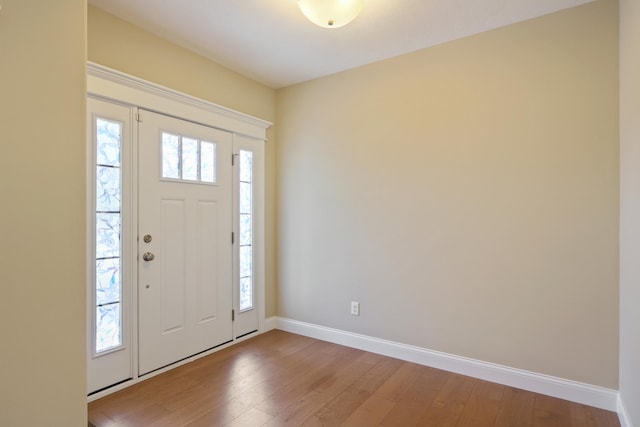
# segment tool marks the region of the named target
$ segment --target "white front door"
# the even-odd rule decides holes
[[[147,111],[140,110],[138,168],[138,279],[139,374],[142,375],[232,340],[232,224],[232,135],[226,132]]]

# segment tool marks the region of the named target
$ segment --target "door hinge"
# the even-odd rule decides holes
[[[236,165],[235,164],[235,154],[232,153],[231,157],[232,159],[232,166]]]
[[[231,240],[232,246],[235,242],[235,235],[233,231],[231,234]]]
[[[136,113],[135,116],[136,121],[138,122],[142,122],[142,118],[140,114],[141,113]]]
[[[236,310],[232,309],[231,318],[232,321],[235,321],[235,311]]]

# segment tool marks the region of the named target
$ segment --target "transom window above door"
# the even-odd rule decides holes
[[[204,141],[173,133],[166,132],[162,132],[161,136],[162,158],[162,179],[195,182],[200,182],[206,184],[216,184],[216,145],[214,142]]]

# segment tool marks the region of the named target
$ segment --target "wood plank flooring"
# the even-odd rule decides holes
[[[150,426],[161,427],[187,426],[191,427],[210,426],[340,426],[529,427],[620,427],[615,413],[366,352],[276,330],[272,331],[165,373],[89,404],[89,421],[97,427]]]

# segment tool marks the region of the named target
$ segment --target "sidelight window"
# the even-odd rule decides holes
[[[122,278],[121,269],[122,261],[121,228],[122,216],[121,203],[122,199],[121,154],[123,123],[97,117],[95,121],[96,142],[95,207],[95,292],[95,352],[100,353],[122,346]]]
[[[239,247],[239,275],[240,279],[239,300],[239,307],[240,311],[252,309],[254,305],[253,278],[253,178],[252,170],[253,162],[253,152],[240,149],[239,156],[239,172],[240,176],[239,193],[239,232],[240,236]]]

